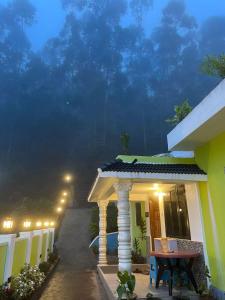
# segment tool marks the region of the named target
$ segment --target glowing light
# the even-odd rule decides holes
[[[4,220],[3,223],[3,228],[6,229],[12,229],[14,224],[14,223],[12,219],[6,219],[8,220]]]
[[[60,201],[60,203],[64,204],[65,203],[65,199],[63,197]]]
[[[150,190],[158,190],[159,188],[159,184],[155,183],[155,185],[154,183],[152,187],[150,187]]]
[[[23,227],[26,228],[30,228],[31,226],[31,221],[27,220],[25,222],[24,220]]]
[[[182,208],[179,208],[179,212],[182,212],[183,211]]]
[[[47,227],[49,226],[49,222],[47,220],[45,223],[44,221],[44,226]]]
[[[61,194],[66,197],[67,195],[68,197],[68,192],[65,191]]]
[[[162,197],[166,195],[166,193],[159,191],[154,193],[156,195],[154,196]]]
[[[67,183],[71,182],[73,178],[71,174],[65,174],[64,177],[64,181],[68,182]]]
[[[54,227],[55,226],[55,222],[50,222],[50,226]]]
[[[41,227],[42,226],[42,222],[38,221],[37,223],[36,221],[36,227]]]
[[[61,208],[63,207],[57,207],[56,211],[59,213],[61,213],[63,209]]]

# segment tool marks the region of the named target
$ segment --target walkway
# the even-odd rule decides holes
[[[61,260],[55,272],[41,298],[41,300],[108,300],[99,281],[96,272],[96,261],[94,256],[88,247],[89,243],[89,236],[88,229],[90,220],[91,210],[89,209],[68,209],[66,213],[60,233],[57,246],[61,257]]]

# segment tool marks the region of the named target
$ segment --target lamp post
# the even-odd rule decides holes
[[[69,173],[66,173],[63,177],[63,181],[68,185],[69,193],[68,206],[68,207],[73,208],[74,206],[74,194],[73,179],[73,175]],[[63,196],[67,196],[68,194],[68,192],[63,191]]]

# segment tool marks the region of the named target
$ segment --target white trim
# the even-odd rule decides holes
[[[46,246],[44,250],[44,260],[42,261],[47,261],[47,253],[48,245],[49,231],[48,229],[43,229],[42,232],[42,244],[43,242],[43,235],[46,234],[47,234],[46,239]],[[42,251],[42,246],[41,249]],[[41,253],[42,255],[42,252]]]
[[[164,205],[164,201],[163,196],[161,193],[158,197],[159,207],[160,218],[161,232],[161,237],[164,238],[166,237],[166,231],[165,218]]]
[[[200,213],[201,209],[199,201],[198,196],[197,188],[195,183],[190,183],[192,184],[185,184],[185,191],[188,214],[190,229],[191,239],[192,241],[196,241],[203,242],[203,229],[201,221],[201,217]]]
[[[33,232],[31,231],[29,232],[20,232],[20,237],[26,239],[27,241],[26,257],[26,263],[28,264],[30,263],[31,255],[32,244]]]
[[[162,173],[151,173],[131,172],[125,172],[105,171],[100,171],[99,175],[97,178],[101,177],[102,178],[112,177],[120,179],[147,179],[154,180],[159,179],[157,180],[183,181],[207,181],[207,175],[193,174],[182,174]],[[91,194],[90,194],[88,199],[92,198],[91,197]],[[96,185],[98,183],[95,183],[95,187]]]
[[[10,234],[8,235],[1,235],[0,238],[0,242],[7,243],[7,252],[5,265],[4,276],[4,282],[6,282],[7,281],[10,276],[11,278],[13,262],[14,254],[15,244],[16,238],[16,234]]]
[[[54,246],[55,231],[55,228],[49,228],[49,233],[52,233],[52,239],[50,247],[50,252],[53,252]]]
[[[88,202],[92,201],[91,200],[91,197],[98,183],[99,177],[99,173],[98,175],[98,176],[97,176],[93,185],[89,194],[88,198]],[[98,172],[100,172],[101,169],[98,169]]]
[[[219,85],[206,96],[193,110],[187,117],[183,120],[167,135],[168,145],[168,150],[193,150],[202,143],[207,141],[224,131],[224,124],[222,116],[218,117],[219,113],[223,113],[221,114],[224,115],[225,103],[225,80],[222,80]],[[212,119],[214,118],[218,118],[218,122]],[[211,121],[213,122],[210,127],[208,126]]]

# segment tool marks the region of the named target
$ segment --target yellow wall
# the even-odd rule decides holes
[[[225,165],[225,132],[203,146],[196,149],[195,154],[197,164],[208,174],[208,184],[204,183],[199,184],[200,188],[201,202],[204,226],[206,238],[207,251],[209,260],[211,276],[212,276],[212,284],[220,289],[225,290],[225,175],[224,171]]]

